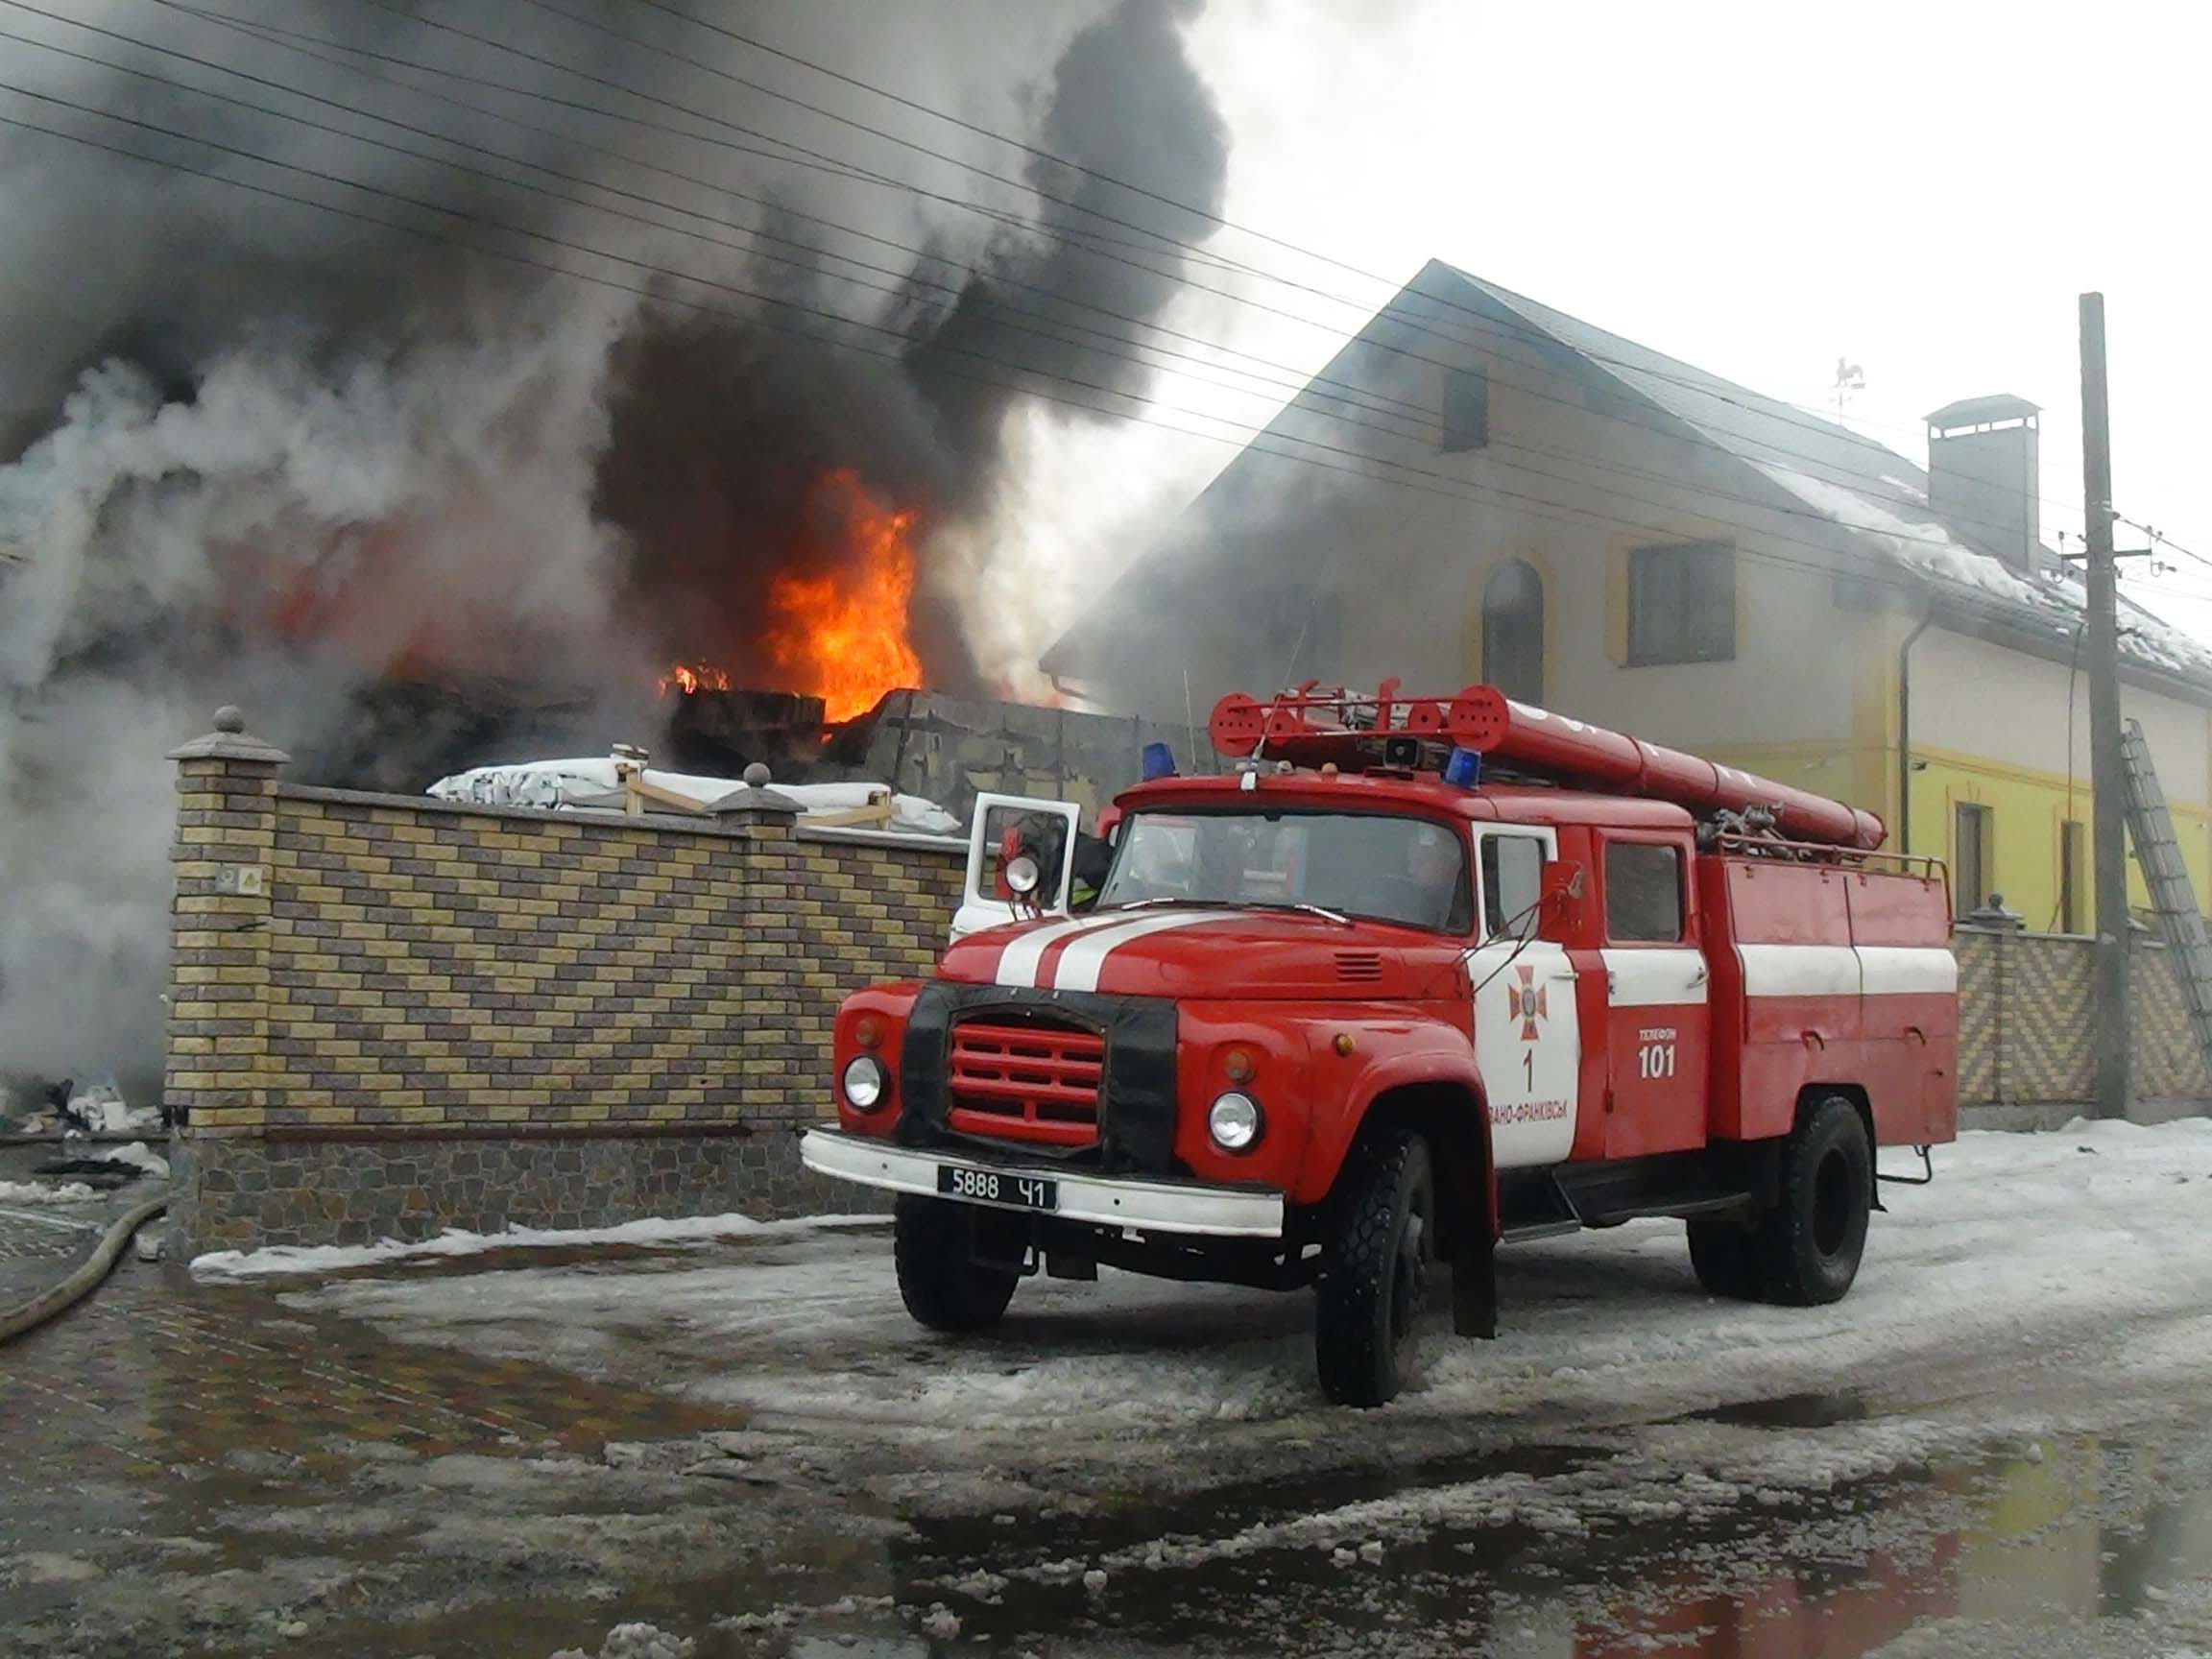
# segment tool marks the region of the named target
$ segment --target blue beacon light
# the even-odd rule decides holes
[[[1141,775],[1143,781],[1176,775],[1176,765],[1170,746],[1162,740],[1145,744],[1142,753]]]
[[[1448,759],[1443,772],[1444,781],[1453,786],[1473,790],[1479,782],[1481,757],[1479,752],[1455,747]]]

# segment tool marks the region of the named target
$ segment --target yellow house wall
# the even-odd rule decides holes
[[[2091,819],[2087,684],[2065,663],[2036,658],[1988,642],[1932,628],[1912,647],[1911,851],[1955,859],[1956,805],[1964,801],[1990,807],[1990,882],[2033,929],[2059,926],[2060,826],[2069,816],[2087,827]],[[2212,718],[2200,708],[2128,685],[2123,688],[2123,711],[2143,726],[2200,909],[2212,903]],[[2131,906],[2147,907],[2149,896],[2130,848],[2128,873]],[[1888,796],[1894,803],[1895,750],[1890,748]],[[2086,845],[2081,880],[2091,885]]]
[[[1915,759],[1926,763],[1912,774],[1912,850],[1957,859],[1952,842],[1958,803],[1975,803],[1990,807],[1991,884],[2032,929],[2056,930],[2060,922],[2059,826],[2066,814],[2067,781],[2063,774],[2002,765],[1974,757],[1914,747]],[[2200,804],[2169,801],[2174,827],[2201,910],[2212,898],[2212,811]],[[2073,779],[2072,816],[2086,827],[2091,819],[2088,780],[2085,774]],[[2147,908],[2150,898],[2130,849],[2128,882],[2130,905]],[[2091,880],[2085,842],[2081,878],[2085,888]],[[2082,902],[2086,913],[2090,898],[2085,890]]]

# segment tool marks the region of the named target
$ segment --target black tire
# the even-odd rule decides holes
[[[898,1285],[907,1312],[919,1323],[937,1332],[967,1334],[994,1325],[1006,1311],[1019,1276],[1016,1272],[981,1266],[972,1259],[974,1226],[968,1207],[918,1194],[900,1194],[895,1203],[894,1254]]]
[[[1753,1302],[1763,1298],[1754,1236],[1741,1217],[1725,1216],[1714,1218],[1691,1218],[1687,1224],[1690,1258],[1699,1285],[1711,1295]]]
[[[1417,1331],[1426,1303],[1429,1267],[1435,1244],[1435,1188],[1427,1141],[1404,1129],[1382,1128],[1363,1134],[1347,1157],[1334,1203],[1334,1231],[1317,1286],[1315,1347],[1319,1382],[1329,1401],[1366,1408],[1387,1403],[1412,1379]]]
[[[1761,1218],[1755,1244],[1757,1265],[1767,1296],[1777,1302],[1799,1307],[1838,1302],[1851,1287],[1863,1255],[1871,1209],[1872,1155],[1866,1129],[1854,1103],[1840,1096],[1828,1096],[1806,1110],[1782,1151],[1778,1203]]]

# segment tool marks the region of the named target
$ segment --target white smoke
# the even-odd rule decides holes
[[[141,371],[112,362],[85,374],[53,431],[0,474],[0,542],[21,553],[0,587],[0,1068],[65,1077],[144,1061],[143,1041],[158,1027],[174,790],[162,749],[206,728],[214,700],[243,701],[256,730],[283,744],[316,743],[345,722],[348,693],[432,640],[441,654],[473,653],[493,671],[565,660],[576,676],[612,655],[615,535],[592,514],[593,473],[607,438],[607,363],[629,308],[569,299],[449,338],[400,346],[324,373],[279,341],[239,348],[209,364],[191,402],[166,401]],[[314,615],[314,637],[287,639],[279,610]]]

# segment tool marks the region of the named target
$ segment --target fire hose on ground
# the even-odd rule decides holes
[[[143,1201],[115,1219],[91,1255],[63,1280],[20,1305],[0,1312],[0,1343],[6,1342],[51,1320],[87,1295],[106,1279],[141,1225],[167,1209],[167,1195]]]

